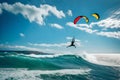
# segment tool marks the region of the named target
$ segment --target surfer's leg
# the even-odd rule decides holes
[[[76,48],[75,44],[74,47]]]
[[[76,49],[76,46],[75,47]]]

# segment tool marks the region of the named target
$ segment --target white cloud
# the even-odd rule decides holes
[[[15,49],[22,50],[29,50],[38,51],[42,51],[40,49],[36,48],[29,47],[25,46],[20,46],[16,45],[12,46],[14,45],[8,45],[0,44],[0,48],[6,48],[13,49],[17,50]]]
[[[26,36],[22,33],[18,34],[22,37],[24,37]]]
[[[68,22],[65,24],[71,27],[76,27],[75,23],[74,25],[73,22]]]
[[[117,28],[115,29],[120,28],[120,19],[116,19],[108,18],[106,19],[105,19],[95,23],[92,23],[90,26],[92,27],[96,25],[99,27],[101,27],[105,29],[112,28],[110,29]]]
[[[0,48],[2,49],[15,50],[23,50],[36,51],[41,51],[39,52],[43,51],[41,52],[48,52],[46,53],[50,52],[48,53],[54,53],[55,52],[56,54],[57,51],[53,49],[46,49],[48,48],[44,49],[37,48],[25,46],[15,45],[10,45],[0,44]],[[59,52],[59,51],[58,50],[58,52]]]
[[[105,36],[108,37],[120,39],[120,31],[118,32],[101,32],[103,31],[99,32],[98,31],[97,35]]]
[[[41,5],[39,6],[41,7],[35,7],[37,6],[27,4],[25,5],[19,2],[15,2],[17,3],[10,5],[12,4],[5,3],[1,3],[0,5],[0,9],[1,11],[0,12],[2,12],[2,10],[5,10],[14,14],[21,14],[22,15],[31,22],[35,22],[41,25],[45,24],[44,20],[47,16],[51,15],[49,14],[51,13],[57,17],[57,18],[61,18],[65,17],[65,15],[62,10],[59,11],[55,6],[51,6],[47,4]]]
[[[78,29],[82,31],[84,31],[88,33],[94,33],[98,31],[96,30],[91,30],[93,29],[89,28],[89,25],[85,24],[79,24],[77,25],[72,22],[69,22],[65,24],[67,25],[74,28]]]
[[[67,40],[71,40],[73,38],[71,37],[66,37]]]
[[[69,43],[62,43],[54,44],[56,43],[52,44],[49,44],[45,43],[37,44],[29,43],[29,45],[35,46],[48,47],[61,47],[69,45],[71,43],[67,42]]]
[[[54,27],[59,29],[63,29],[64,28],[60,25],[55,23],[54,24],[50,24],[51,27]]]
[[[68,10],[67,13],[69,16],[72,16],[72,10]]]

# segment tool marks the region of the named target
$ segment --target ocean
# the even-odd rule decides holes
[[[103,56],[104,57],[98,57],[94,55],[80,53],[78,54],[68,54],[70,53],[63,54],[57,53],[59,54],[50,53],[52,54],[47,53],[27,51],[0,51],[0,80],[120,80],[120,62],[116,59],[117,60],[112,60]]]

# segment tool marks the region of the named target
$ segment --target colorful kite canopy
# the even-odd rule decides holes
[[[93,13],[92,16],[96,18],[98,20],[100,17],[98,13]]]
[[[82,18],[84,18],[87,24],[89,21],[89,19],[85,16],[79,16],[74,19],[74,24],[75,24]]]

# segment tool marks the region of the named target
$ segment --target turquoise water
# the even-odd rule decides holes
[[[40,54],[28,54],[28,55],[23,53],[11,52],[0,52],[0,80],[120,80],[120,67],[108,66],[99,65],[91,63],[84,59],[83,57],[75,55],[68,55],[70,54],[64,55],[59,55],[55,56],[54,54],[50,55]]]

